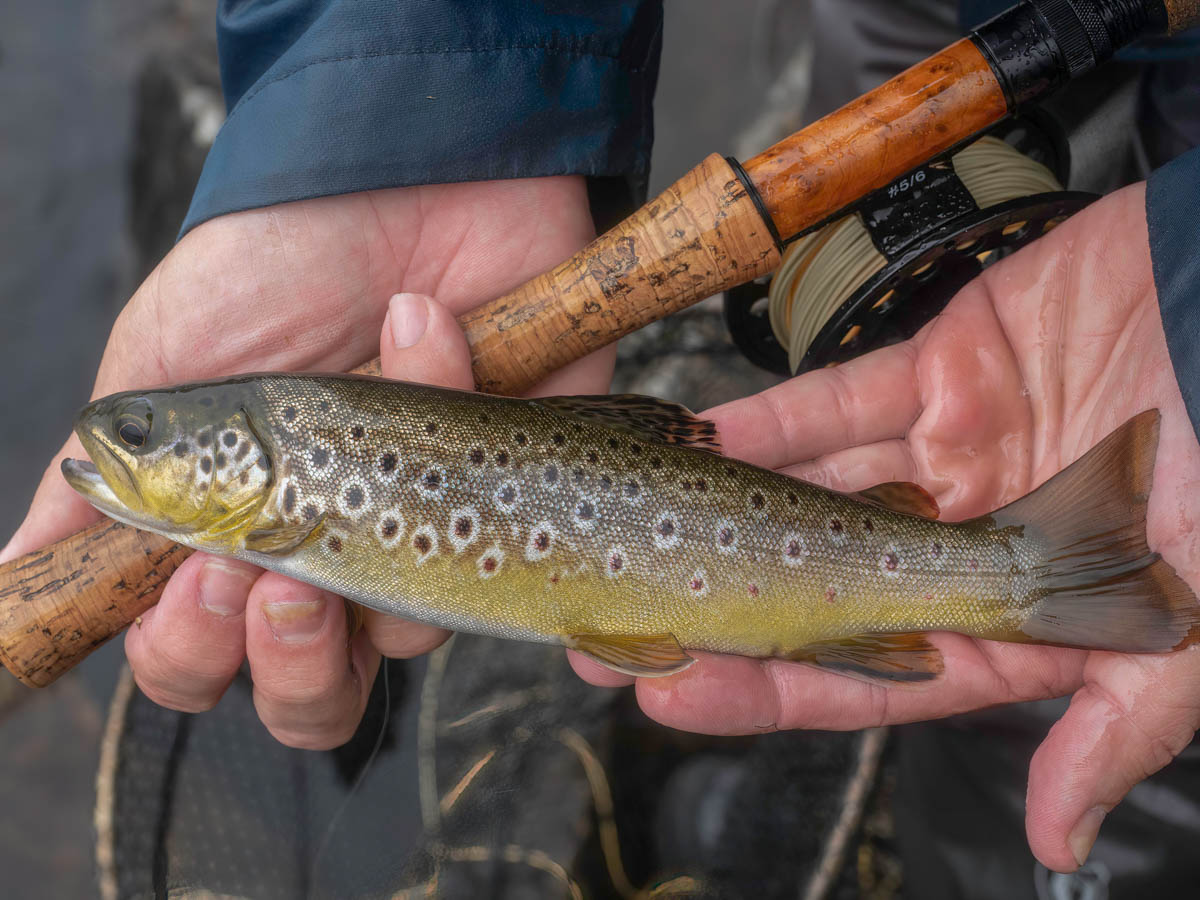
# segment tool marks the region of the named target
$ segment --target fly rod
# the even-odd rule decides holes
[[[559,266],[459,318],[470,345],[477,388],[492,393],[519,393],[562,366],[693,303],[773,271],[786,244],[825,223],[863,197],[1096,67],[1150,28],[1175,33],[1200,23],[1200,0],[1027,0],[994,18],[959,41],[743,163],[714,154],[628,218]],[[155,604],[167,579],[192,550],[113,521],[106,521],[0,567],[0,662],[28,686],[47,686]],[[356,371],[378,375],[377,360]]]

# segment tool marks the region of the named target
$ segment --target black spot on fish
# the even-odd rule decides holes
[[[482,465],[485,460],[485,452],[480,448],[473,448],[468,455],[470,462],[476,465]]]
[[[355,510],[360,508],[363,504],[365,500],[363,489],[357,485],[353,485],[345,491],[344,496],[345,501],[348,507]]]
[[[598,454],[594,451],[589,451],[587,455],[587,459],[588,463],[594,465],[598,463]]]
[[[935,558],[940,558],[944,549],[942,544],[935,541],[930,546],[930,553]]]
[[[559,471],[557,466],[553,465],[548,465],[544,471],[544,479],[547,484],[555,484],[559,478]]]
[[[576,512],[577,517],[583,520],[589,520],[593,518],[595,514],[595,510],[593,505],[590,501],[584,500],[578,504]]]
[[[425,430],[427,434],[431,435],[435,435],[438,430],[438,425],[433,422],[428,422],[425,426]]]
[[[607,441],[608,446],[612,449],[616,450],[619,446],[619,441],[615,438],[609,438]]]
[[[602,488],[606,490],[611,489],[613,482],[611,478],[607,475],[601,475],[600,481]]]
[[[398,460],[397,456],[394,452],[388,451],[380,456],[379,467],[382,473],[390,473],[395,470]]]
[[[863,526],[864,530],[868,533],[873,533],[874,527],[872,520],[868,518],[863,520]]]
[[[227,458],[223,452],[218,451],[215,456],[215,464],[218,469],[226,467]]]
[[[327,545],[330,550],[336,553],[340,553],[343,547],[341,538],[335,535],[328,537]]]
[[[573,479],[576,484],[582,484],[585,479],[585,474],[583,469],[579,468],[573,468]]]
[[[294,485],[288,484],[283,495],[283,506],[285,513],[290,514],[293,512],[296,500],[296,491]]]
[[[787,492],[787,500],[789,504],[793,506],[798,505],[799,499],[797,495],[793,492]]]
[[[659,469],[662,467],[663,463],[662,459],[658,456],[653,456],[650,460],[650,464],[653,469]]]
[[[181,458],[185,456],[189,451],[190,448],[186,441],[178,441],[173,448],[174,455]]]
[[[365,430],[363,426],[359,425],[356,425],[351,428],[351,437],[356,440],[361,439],[365,434]]]
[[[562,446],[565,442],[565,437],[561,432],[557,432],[552,435],[552,439],[553,443],[557,446]]]
[[[676,527],[674,521],[668,517],[659,522],[656,528],[657,531],[662,537],[667,538],[671,537],[675,533]]]
[[[540,552],[545,552],[549,549],[551,541],[549,534],[543,531],[539,531],[534,536],[532,541],[534,549]]]
[[[898,568],[899,561],[898,556],[894,553],[888,552],[883,555],[883,561],[885,568],[889,571],[894,571]]]
[[[760,492],[756,492],[749,498],[754,509],[762,509],[765,505],[765,498]]]
[[[313,467],[322,468],[327,465],[329,459],[328,452],[324,447],[315,447],[312,451],[310,457]]]
[[[212,436],[210,431],[202,431],[197,438],[197,443],[199,447],[206,448],[210,446],[212,441]]]
[[[633,481],[629,481],[623,487],[623,492],[627,498],[635,498],[640,492],[640,487],[638,483]]]
[[[609,555],[608,563],[609,569],[614,572],[619,572],[624,567],[624,561],[622,555],[615,552]]]
[[[832,533],[839,536],[843,531],[843,526],[839,519],[834,518],[829,521],[829,528]]]
[[[231,431],[226,431],[222,438],[224,445],[229,448],[233,447],[238,443],[238,438],[235,432]]]
[[[506,484],[498,491],[498,497],[500,501],[506,504],[512,503],[516,497],[516,489],[510,484]]]
[[[330,408],[330,403],[326,400],[321,400],[318,404],[318,409],[322,412],[328,412]]]
[[[490,420],[489,416],[485,413],[479,414],[479,423],[485,425],[489,424]]]
[[[422,481],[424,488],[431,491],[436,490],[441,486],[442,477],[438,471],[429,471],[423,476]]]
[[[799,558],[802,552],[802,548],[799,541],[795,539],[791,539],[787,544],[785,548],[785,553],[788,558],[795,559]]]
[[[721,528],[718,534],[718,540],[721,545],[727,547],[731,546],[733,544],[735,536],[734,530],[729,525]]]
[[[388,539],[394,538],[398,531],[398,522],[393,518],[388,517],[381,524],[381,532],[384,537]]]
[[[517,432],[514,436],[515,442],[520,446],[524,446],[527,442],[527,436],[522,432]]]
[[[572,423],[572,427],[575,432],[579,433],[583,431],[583,426],[578,423]]]
[[[643,449],[640,444],[632,443],[629,448],[631,454],[636,455],[640,455]]]
[[[413,546],[419,553],[424,554],[428,553],[432,549],[432,544],[430,539],[427,535],[418,533],[413,539]]]
[[[706,492],[708,488],[707,481],[701,477],[694,482],[694,487],[697,491],[702,492]]]
[[[503,467],[507,465],[509,461],[509,454],[505,451],[499,451],[495,457],[496,465]]]
[[[318,511],[315,505],[311,503],[305,505],[302,511],[302,515],[306,521],[312,521],[318,515]]]
[[[469,537],[473,529],[473,520],[469,517],[465,516],[457,518],[454,524],[454,530],[457,537],[464,538]]]
[[[290,423],[297,417],[297,410],[295,406],[289,405],[283,409],[283,417],[286,422]]]
[[[247,456],[250,451],[250,442],[245,442],[240,445],[235,455],[235,460],[239,462],[243,460]]]

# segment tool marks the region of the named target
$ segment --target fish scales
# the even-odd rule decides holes
[[[859,636],[949,630],[1010,640],[1041,640],[1024,630],[1050,594],[1046,574],[1054,572],[1050,531],[1000,514],[955,525],[897,512],[690,446],[687,435],[700,423],[680,408],[645,400],[634,403],[588,399],[521,400],[369,379],[271,374],[181,388],[152,402],[161,409],[158,442],[135,447],[146,472],[170,462],[173,487],[220,527],[158,529],[183,542],[233,555],[329,589],[372,608],[451,628],[515,639],[568,643],[579,634],[635,639],[669,635],[680,647],[753,656],[806,658],[806,648]],[[139,481],[114,440],[126,394],[91,413],[106,422],[107,439],[90,430],[94,461],[118,459],[123,467],[109,482]],[[138,500],[144,504],[153,484],[147,475]]]

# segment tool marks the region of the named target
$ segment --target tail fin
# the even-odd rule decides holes
[[[1129,420],[1082,457],[1031,494],[992,514],[997,525],[1024,524],[1043,539],[1048,550],[1034,590],[1039,598],[1020,630],[1036,642],[1128,652],[1163,652],[1178,648],[1200,635],[1200,606],[1190,587],[1146,543],[1145,520],[1158,440],[1159,413],[1152,409]]]

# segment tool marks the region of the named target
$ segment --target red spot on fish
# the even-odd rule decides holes
[[[759,587],[755,584],[752,583],[748,585],[748,591],[751,597],[758,597],[760,593]]]
[[[978,560],[974,559],[970,559],[968,562],[968,567],[973,571],[979,570],[979,564]]]
[[[793,539],[789,541],[786,547],[786,553],[789,558],[797,558],[801,555],[802,549],[798,540]]]
[[[843,531],[843,526],[839,519],[830,519],[829,528],[832,533],[839,536]]]
[[[691,579],[688,586],[694,591],[701,591],[704,587],[704,581],[701,577],[697,576]]]
[[[924,594],[924,600],[928,601],[932,601],[934,599],[932,594],[931,593],[928,593]]]
[[[533,543],[534,548],[539,552],[544,552],[548,550],[550,545],[550,536],[545,532],[539,532],[534,535]]]
[[[426,535],[422,534],[417,534],[413,540],[413,546],[419,553],[424,554],[428,553],[432,547],[431,539]]]
[[[560,576],[556,574],[550,576],[549,580],[551,584],[556,584],[560,581]]]
[[[836,599],[836,590],[831,586],[827,588],[825,594],[825,598],[826,602],[830,603],[834,603]]]
[[[617,553],[614,553],[609,556],[608,564],[611,571],[616,572],[620,571],[623,567],[623,559],[621,555]]]
[[[482,564],[483,570],[489,573],[494,572],[497,567],[497,560],[493,557],[488,556],[484,559]]]
[[[889,552],[884,554],[883,560],[885,567],[888,571],[894,571],[897,569],[899,561],[898,556],[894,553]]]

